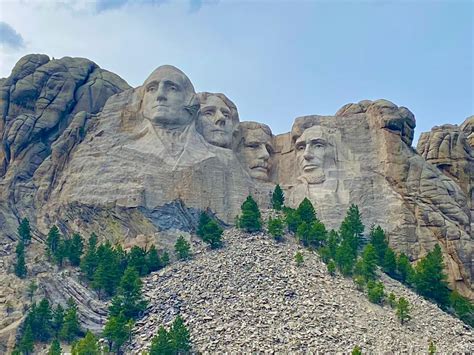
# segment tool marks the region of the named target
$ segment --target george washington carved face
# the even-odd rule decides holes
[[[173,66],[166,65],[158,68],[148,77],[143,86],[144,93],[141,107],[142,115],[154,125],[164,128],[173,128],[185,126],[190,124],[194,116],[192,108],[193,104],[197,103],[194,89],[192,84],[185,74]]]

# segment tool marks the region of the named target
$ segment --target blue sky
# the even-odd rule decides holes
[[[184,1],[158,0],[89,0],[77,1],[1,0],[0,8],[0,77],[8,76],[15,62],[26,53],[44,53],[56,58],[67,56],[86,57],[121,76],[132,86],[139,86],[154,68],[163,64],[173,64],[188,74],[197,91],[223,92],[237,104],[241,120],[255,120],[269,124],[275,133],[288,132],[295,117],[310,114],[333,114],[346,103],[369,99],[385,98],[411,110],[417,118],[417,136],[435,125],[450,123],[460,124],[465,118],[473,114],[474,1],[264,1],[188,0]]]

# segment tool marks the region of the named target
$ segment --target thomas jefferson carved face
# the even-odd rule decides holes
[[[232,143],[232,133],[236,123],[238,122],[238,117],[233,117],[237,115],[236,111],[237,110],[225,103],[224,99],[216,95],[203,93],[199,95],[201,102],[200,110],[201,111],[197,121],[197,129],[210,144],[225,148],[230,148]]]
[[[324,182],[326,177],[323,169],[324,167],[332,157],[333,150],[328,138],[328,134],[319,126],[314,126],[305,130],[301,136],[295,141],[296,158],[300,174],[299,178],[304,180],[311,184],[316,184]]]
[[[152,124],[165,128],[174,128],[189,125],[193,118],[193,112],[189,109],[195,98],[195,94],[194,89],[189,79],[179,69],[166,65],[158,68],[148,77],[144,84],[144,94],[141,108],[143,116],[152,122]]]
[[[239,126],[239,136],[240,134],[239,144],[237,150],[238,155],[251,177],[259,180],[268,181],[271,166],[270,163],[270,158],[273,152],[273,149],[271,145],[271,131],[267,126],[251,122],[245,122]]]

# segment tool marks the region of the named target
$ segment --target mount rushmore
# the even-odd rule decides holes
[[[333,116],[312,115],[296,118],[289,133],[274,135],[268,125],[240,120],[237,107],[224,93],[196,93],[192,82],[181,70],[169,65],[160,66],[137,88],[131,88],[121,77],[100,68],[88,59],[74,58],[51,59],[44,55],[31,54],[21,58],[8,78],[0,79],[0,242],[4,244],[17,239],[16,230],[21,219],[27,217],[32,224],[35,238],[40,241],[54,223],[65,233],[78,232],[87,236],[93,231],[103,238],[126,244],[153,243],[163,248],[171,245],[170,235],[176,231],[192,232],[201,210],[212,212],[224,224],[233,224],[247,195],[252,194],[262,208],[269,208],[272,191],[277,183],[284,189],[288,207],[296,207],[306,196],[314,204],[318,217],[330,228],[337,228],[351,204],[358,204],[366,227],[377,223],[387,231],[391,247],[417,261],[438,243],[442,248],[451,286],[472,299],[473,255],[473,177],[474,115],[460,125],[444,125],[422,135],[415,150],[412,145],[416,123],[412,112],[387,100],[365,101],[343,105]]]

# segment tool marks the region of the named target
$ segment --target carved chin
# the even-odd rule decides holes
[[[268,174],[268,170],[260,167],[256,167],[258,168],[254,168],[250,169],[249,173],[252,178],[260,180],[267,181],[269,180]]]
[[[320,184],[324,182],[326,177],[325,176],[324,172],[320,171],[321,172],[313,172],[310,174],[304,174],[299,177],[298,180],[304,181],[308,184],[312,185],[313,184]]]
[[[210,137],[206,137],[206,139],[210,144],[224,148],[229,148],[231,144],[230,140],[225,136],[218,134],[214,134],[216,135],[211,135]]]

